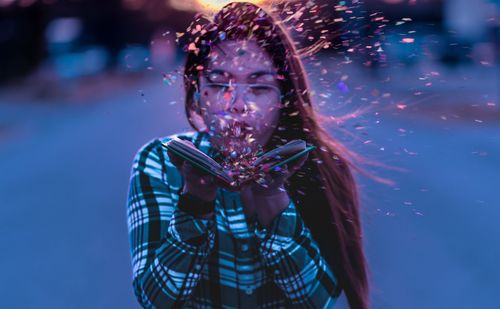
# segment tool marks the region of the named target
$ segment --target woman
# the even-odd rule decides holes
[[[280,308],[285,307],[328,308],[333,306],[341,291],[345,293],[351,308],[368,308],[368,286],[367,269],[362,244],[358,196],[345,149],[318,125],[318,117],[313,110],[305,71],[291,39],[282,26],[262,9],[251,3],[229,3],[216,14],[213,22],[203,26],[192,26],[196,38],[189,44],[184,77],[186,96],[186,115],[194,131],[176,134],[150,141],[139,150],[134,160],[128,198],[128,222],[133,268],[133,286],[140,305],[150,308],[190,307],[229,308]],[[294,139],[301,139],[317,147],[310,155],[235,191],[224,187],[212,177],[199,171],[163,148],[161,144],[175,137],[190,141],[198,148],[219,162],[239,162],[261,150],[267,151]]]

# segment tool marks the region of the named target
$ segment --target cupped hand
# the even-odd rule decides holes
[[[194,166],[190,163],[177,155],[170,150],[167,151],[170,160],[179,171],[184,180],[184,184],[182,193],[189,193],[205,201],[211,201],[215,200],[217,188],[221,185],[221,181],[216,177]]]
[[[280,192],[285,192],[284,186],[285,182],[298,170],[303,166],[307,159],[309,154],[307,154],[298,159],[292,161],[286,164],[284,164],[267,172],[263,174],[263,176],[251,182],[251,189],[254,195],[263,196],[267,196],[274,195]]]
[[[266,226],[289,205],[289,197],[284,187],[285,182],[289,178],[299,169],[300,169],[307,159],[308,154],[301,158],[283,165],[279,168],[266,173],[263,177],[254,181],[244,184],[240,190],[241,197],[246,215],[251,217],[256,216],[261,224]]]

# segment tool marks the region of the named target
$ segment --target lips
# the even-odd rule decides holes
[[[242,138],[249,134],[251,131],[251,126],[249,126],[246,122],[240,121],[235,121],[232,125],[230,129],[231,129],[231,135],[234,137],[238,138]]]

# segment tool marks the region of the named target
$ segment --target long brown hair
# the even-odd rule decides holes
[[[257,43],[271,56],[281,78],[280,85],[282,92],[282,105],[279,123],[269,142],[264,148],[270,149],[291,140],[300,138],[317,147],[315,151],[311,152],[305,164],[286,182],[286,187],[300,214],[319,246],[322,254],[331,267],[352,308],[369,309],[369,297],[368,268],[363,248],[362,233],[359,210],[360,206],[357,187],[351,169],[358,169],[349,157],[352,153],[338,141],[333,138],[320,124],[322,118],[313,109],[308,80],[297,49],[283,25],[261,8],[248,2],[233,2],[225,6],[207,23],[200,25],[191,24],[187,31],[198,34],[185,46],[188,52],[184,72],[184,84],[186,92],[185,111],[191,126],[196,130],[200,131],[194,119],[197,101],[194,97],[197,90],[199,73],[208,59],[209,49],[222,40],[256,39]]]

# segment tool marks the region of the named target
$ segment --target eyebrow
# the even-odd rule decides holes
[[[264,75],[269,75],[276,76],[276,73],[272,71],[268,70],[260,70],[255,72],[250,75],[251,78],[255,78],[254,79]]]

